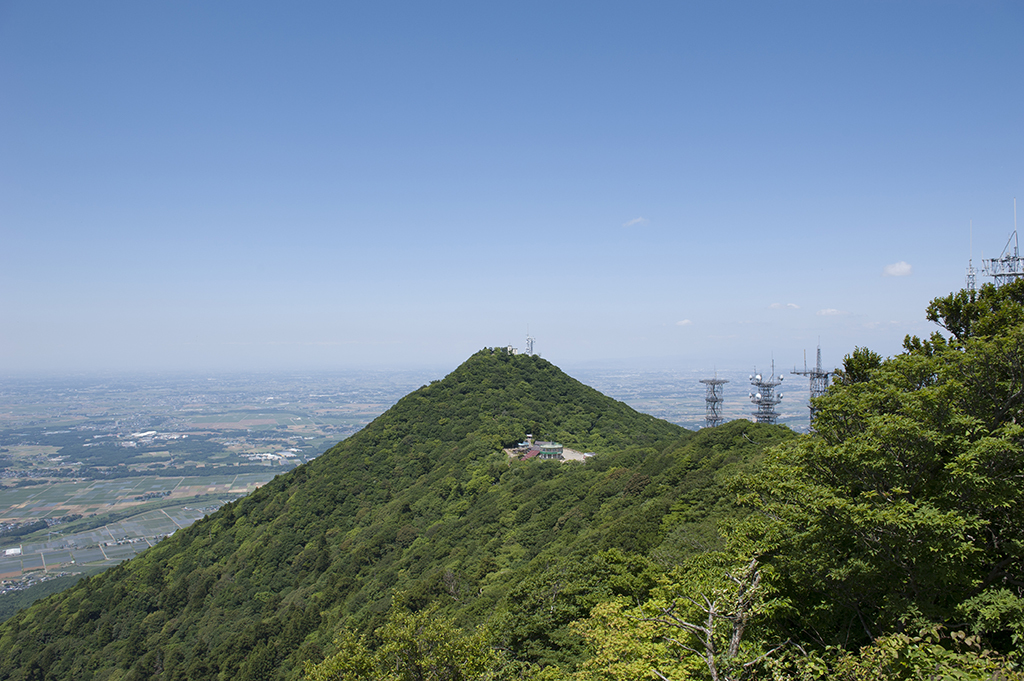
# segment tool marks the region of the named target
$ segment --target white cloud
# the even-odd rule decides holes
[[[675,323],[678,326],[685,326],[692,325],[692,321],[688,319],[684,319]]]
[[[830,308],[819,310],[816,314],[820,316],[836,316],[844,314],[844,313],[836,309]]]
[[[912,274],[912,266],[905,261],[901,261],[893,264],[886,265],[883,271],[883,276],[893,276],[897,277],[902,276],[908,276]]]
[[[784,304],[778,303],[773,303],[768,307],[771,309],[799,309],[798,305],[791,303]]]
[[[631,227],[639,225],[646,225],[649,221],[648,219],[641,217],[637,217],[626,222],[621,226],[626,227]]]

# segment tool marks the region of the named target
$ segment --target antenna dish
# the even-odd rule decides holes
[[[757,411],[753,414],[757,423],[776,424],[780,415],[775,411],[775,407],[780,403],[782,396],[774,391],[782,384],[781,377],[775,376],[773,360],[771,376],[758,373],[751,377],[751,402],[757,406]]]

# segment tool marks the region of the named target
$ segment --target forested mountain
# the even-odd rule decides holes
[[[640,413],[575,381],[541,358],[485,349],[448,376],[410,394],[366,428],[314,460],[171,537],[137,557],[13,617],[0,630],[0,677],[7,679],[265,679],[301,677],[304,663],[315,663],[343,648],[344,639],[366,634],[359,650],[380,650],[401,618],[431,611],[433,620],[468,629],[485,624],[487,650],[503,649],[500,667],[513,676],[545,666],[570,670],[588,655],[583,638],[568,631],[569,622],[585,618],[596,603],[617,596],[645,598],[662,571],[721,543],[717,520],[735,515],[734,495],[722,486],[721,479],[748,466],[767,445],[791,436],[789,430],[740,422],[697,434]],[[500,450],[529,434],[598,454],[587,462],[513,461]]]
[[[904,352],[887,360],[866,348],[854,348],[818,407],[812,435],[796,436],[786,428],[735,422],[694,433],[645,416],[578,383],[539,358],[484,349],[447,377],[409,395],[356,436],[132,560],[13,617],[0,628],[0,679],[240,679],[383,680],[538,679],[542,681],[655,680],[962,679],[1024,681],[1024,288],[1023,282],[938,297],[926,313],[942,330],[925,339],[907,337]],[[515,461],[500,451],[529,433],[598,453],[587,462]]]

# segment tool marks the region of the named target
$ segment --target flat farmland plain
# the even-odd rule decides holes
[[[422,372],[351,372],[295,375],[0,377],[0,578],[10,580],[112,565],[131,557],[232,500],[248,494],[277,475],[311,459],[370,422],[402,396],[439,376]]]
[[[60,532],[50,532],[47,538],[18,543],[16,555],[0,555],[0,579],[15,579],[27,573],[41,570],[63,572],[90,565],[110,566],[132,557],[178,530],[190,525],[221,506],[223,500],[205,497],[198,503],[176,505],[147,511],[87,530],[77,531],[72,527]]]
[[[273,469],[265,471],[178,477],[142,476],[110,481],[86,480],[50,483],[24,488],[3,488],[3,506],[0,510],[0,523],[12,523],[63,517],[74,514],[83,516],[146,505],[146,494],[169,500],[185,500],[196,496],[213,494],[234,498],[251,492],[274,477],[279,471]]]

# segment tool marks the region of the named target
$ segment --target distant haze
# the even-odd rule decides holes
[[[1024,199],[1024,103],[1019,68],[1024,62],[1024,4],[933,2],[469,4],[371,3],[3,3],[0,14],[0,372],[127,370],[227,371],[434,367],[442,374],[485,345],[524,345],[529,332],[542,355],[562,367],[614,363],[687,369],[792,367],[819,344],[830,368],[857,345],[894,355],[906,334],[931,334],[923,313],[929,300],[962,287],[973,234],[973,261],[998,256],[1013,228],[1013,196]]]

